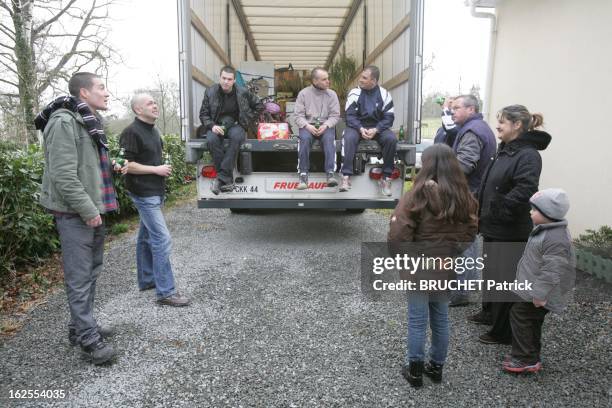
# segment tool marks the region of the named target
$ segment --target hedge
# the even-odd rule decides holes
[[[52,217],[38,203],[44,163],[44,157],[41,147],[32,145],[27,148],[0,141],[0,284],[17,268],[37,261],[48,256],[59,248],[59,242]],[[164,152],[168,154],[173,170],[172,176],[168,178],[166,192],[171,197],[181,186],[190,182],[195,175],[195,167],[184,162],[184,145],[178,136],[167,135],[162,137],[164,142]],[[122,176],[116,173],[113,177],[120,208],[120,212],[106,217],[110,223],[116,222],[128,216],[137,213],[125,189]],[[110,156],[115,158],[118,154],[118,141],[116,136],[109,136]]]

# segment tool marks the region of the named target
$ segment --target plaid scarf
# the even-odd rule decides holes
[[[72,96],[63,96],[56,99],[50,103],[35,117],[34,122],[36,129],[43,131],[47,124],[52,113],[59,109],[67,109],[73,112],[80,114],[85,124],[87,131],[98,147],[100,160],[101,173],[102,177],[101,196],[106,213],[118,210],[118,205],[115,192],[112,181],[112,175],[110,161],[108,155],[108,143],[101,122],[93,113],[87,104]]]

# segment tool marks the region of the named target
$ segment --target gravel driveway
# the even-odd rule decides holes
[[[226,210],[197,210],[192,203],[168,211],[167,218],[173,237],[173,263],[180,290],[193,299],[191,307],[180,309],[155,306],[153,292],[138,292],[135,283],[135,234],[129,234],[112,242],[106,252],[105,271],[98,283],[97,316],[101,322],[114,324],[119,333],[111,340],[120,354],[112,365],[96,367],[84,361],[68,343],[66,329],[68,314],[64,292],[60,290],[34,312],[21,333],[0,343],[0,406],[45,405],[85,407],[176,406],[202,407],[249,406],[259,407],[374,406],[560,406],[611,407],[612,351],[610,285],[580,274],[575,303],[560,317],[550,316],[544,326],[543,372],[519,377],[501,372],[500,363],[509,346],[485,346],[475,341],[484,328],[466,323],[465,317],[477,311],[478,305],[451,310],[451,343],[442,385],[427,381],[421,390],[411,389],[400,374],[406,334],[405,307],[402,301],[372,302],[360,294],[360,242],[385,240],[388,220],[375,211],[353,216],[339,212],[263,212],[235,215]],[[65,390],[66,398],[53,400],[9,400],[9,390]]]

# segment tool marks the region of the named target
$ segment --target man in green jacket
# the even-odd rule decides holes
[[[69,340],[72,345],[80,344],[83,353],[93,364],[101,364],[110,360],[116,352],[102,339],[112,334],[111,330],[97,324],[93,315],[96,280],[103,267],[104,229],[103,214],[117,210],[118,206],[112,183],[111,169],[106,138],[98,116],[98,110],[106,110],[109,95],[101,78],[94,74],[82,72],[74,74],[68,83],[71,96],[60,97],[36,117],[37,128],[43,130],[45,162],[40,202],[54,216],[61,243],[65,284],[71,318],[69,325]]]

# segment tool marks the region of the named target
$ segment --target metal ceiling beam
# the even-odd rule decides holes
[[[260,60],[260,56],[249,25],[245,14],[241,4],[240,0],[231,0],[233,6],[246,37],[254,57],[256,61]]]
[[[362,3],[362,0],[353,0],[353,2],[342,27],[336,38],[335,44],[327,59],[325,66],[328,70],[334,57],[337,53],[343,40],[351,25],[353,20],[359,9]]]

